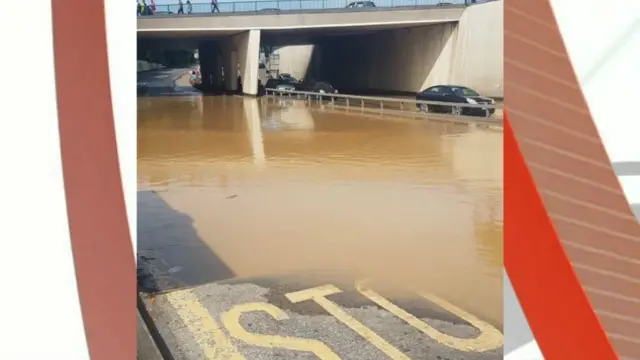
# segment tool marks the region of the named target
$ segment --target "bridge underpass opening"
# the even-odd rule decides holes
[[[238,76],[242,79],[242,93],[255,96],[258,91],[258,80],[266,81],[259,74],[261,49],[278,49],[280,64],[286,64],[288,68],[281,72],[288,72],[297,77],[312,81],[327,81],[342,92],[414,93],[430,84],[448,82],[451,73],[456,35],[456,23],[443,23],[426,26],[402,27],[398,25],[363,28],[330,28],[296,29],[280,31],[268,30],[253,30],[230,33],[189,33],[179,37],[159,39],[148,43],[147,48],[159,47],[180,50],[197,48],[204,87],[213,90],[239,91]]]
[[[342,92],[395,94],[400,93],[414,93],[430,85],[440,83],[450,83],[457,35],[457,25],[452,22],[432,25],[408,27],[393,26],[389,27],[375,27],[356,30],[350,29],[319,29],[309,32],[284,32],[262,31],[262,43],[264,47],[279,47],[276,51],[280,63],[286,67],[279,71],[290,73],[295,77],[319,81],[327,81]]]
[[[199,32],[179,33],[158,33],[138,39],[139,52],[147,52],[154,53],[171,51],[182,53],[197,53],[202,75],[203,87],[209,90],[220,90],[235,91],[239,90],[238,77],[239,75],[245,85],[241,88],[245,94],[256,95],[258,86],[257,80],[259,64],[260,30],[251,30],[239,32],[235,31]]]

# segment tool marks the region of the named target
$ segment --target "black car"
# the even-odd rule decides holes
[[[299,83],[299,80],[287,73],[283,73],[278,75],[278,79],[280,80],[287,81],[293,83]]]
[[[327,82],[321,81],[315,81],[313,82],[301,84],[301,89],[304,91],[321,93],[321,94],[325,93],[329,94],[330,93],[338,93],[338,89],[337,91],[332,85]]]
[[[282,79],[278,79],[270,78],[272,79],[268,79],[265,85],[265,89],[282,90],[292,91],[295,90],[300,90],[300,84],[287,80]]]
[[[448,105],[422,104],[420,103],[416,104],[417,108],[423,112],[442,113],[449,113],[455,115],[480,116],[489,117],[495,112],[495,108],[475,107],[464,106],[464,104],[481,104],[494,105],[496,100],[486,97],[482,97],[475,91],[467,87],[451,85],[436,85],[426,89],[416,95],[416,100],[421,101],[430,101],[457,104],[461,105]]]

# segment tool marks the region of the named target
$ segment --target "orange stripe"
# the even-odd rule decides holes
[[[539,195],[532,177],[521,153],[505,111],[504,143],[505,191],[505,244],[504,257],[505,267],[532,331],[545,358],[550,360],[581,359],[616,360],[617,357],[594,312],[562,247]]]

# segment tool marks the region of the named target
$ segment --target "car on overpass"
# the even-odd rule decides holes
[[[354,1],[356,2],[352,2],[347,5],[346,8],[371,8],[376,7],[375,3],[372,1]]]
[[[495,100],[490,98],[481,96],[478,92],[467,87],[454,85],[436,85],[419,92],[416,96],[416,101],[429,101],[441,103],[450,103],[453,105],[421,103],[415,104],[419,110],[426,113],[449,113],[455,115],[478,116],[489,117],[495,112],[495,108],[485,107],[474,107],[464,106],[464,104],[480,105],[484,104],[489,105],[495,105]]]

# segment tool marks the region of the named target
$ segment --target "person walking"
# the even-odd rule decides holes
[[[220,12],[219,8],[218,7],[218,1],[216,0],[212,0],[211,3],[211,12],[214,13],[216,11]]]
[[[192,4],[190,0],[188,0],[186,1],[187,9],[187,13],[190,14],[192,13],[193,9],[193,8]]]
[[[154,15],[156,11],[156,7],[155,0],[151,0],[151,3],[149,9],[149,15]]]
[[[140,15],[147,15],[147,7],[145,2],[144,0],[139,3],[139,7]]]
[[[184,5],[182,1],[183,0],[179,0],[178,3],[179,8],[178,9],[177,13],[180,14],[184,14]]]

